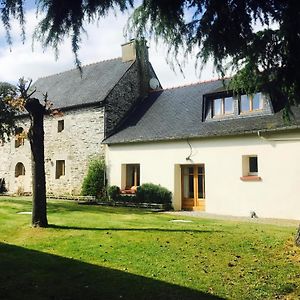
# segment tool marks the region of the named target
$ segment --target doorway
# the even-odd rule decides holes
[[[196,210],[205,211],[205,171],[204,164],[197,165],[181,165],[181,173],[182,195],[182,210]]]

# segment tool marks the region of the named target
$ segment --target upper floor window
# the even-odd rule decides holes
[[[62,132],[64,129],[64,120],[60,120],[59,119],[58,124],[57,132]]]
[[[25,136],[25,132],[23,128],[22,127],[18,127],[17,129],[16,127],[15,134],[15,148],[17,148],[23,145],[24,145]]]
[[[229,114],[233,114],[234,110],[234,105],[233,98],[231,97],[225,97],[221,98],[217,98],[212,100],[212,115],[215,116],[220,116]]]
[[[242,113],[245,112],[249,112],[257,110],[261,110],[263,107],[262,94],[260,93],[255,93],[257,94],[247,95],[241,95],[240,100],[240,110]]]

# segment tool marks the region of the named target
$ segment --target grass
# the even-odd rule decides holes
[[[28,199],[0,197],[0,299],[224,299],[300,299],[300,250],[292,245],[296,227],[278,227],[280,226],[179,217],[193,221],[189,223],[172,222],[173,216],[136,209],[89,206],[81,206],[73,202],[48,201],[48,219],[51,227],[44,229],[36,229],[29,227],[31,215],[21,215],[16,213],[31,210],[31,203]]]

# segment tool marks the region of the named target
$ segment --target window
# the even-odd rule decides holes
[[[23,164],[24,163],[18,162],[15,167],[15,176],[16,178],[20,176],[24,176],[25,174],[25,168]]]
[[[249,95],[241,95],[240,98],[240,112],[249,112],[257,110],[261,110],[263,107],[262,94],[260,93],[255,93],[257,94]]]
[[[232,97],[222,97],[224,98],[220,98],[214,99],[212,101],[212,116],[218,116],[230,114],[233,114],[234,110],[233,99]]]
[[[259,172],[258,165],[258,159],[257,155],[245,155],[243,156],[242,157],[242,175],[241,179],[245,181],[257,181],[262,179],[259,177],[258,176],[258,170]]]
[[[62,176],[66,175],[65,174],[65,161],[63,160],[57,160],[56,163],[56,174],[55,178],[58,179]]]
[[[257,156],[250,156],[249,159],[249,175],[257,175],[258,171],[258,165]]]
[[[138,164],[127,164],[126,167],[126,189],[130,189],[131,187],[135,187],[140,185],[140,165]]]
[[[63,131],[64,129],[64,120],[59,120],[58,123],[58,130],[57,131],[58,133]]]
[[[25,132],[23,128],[22,127],[18,127],[17,129],[16,127],[15,134],[15,148],[17,148],[23,145],[24,145],[25,136]]]

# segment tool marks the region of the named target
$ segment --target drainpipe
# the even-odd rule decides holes
[[[257,133],[258,137],[266,141],[300,141],[300,137],[290,138],[267,138],[261,135],[261,131],[257,131]]]

